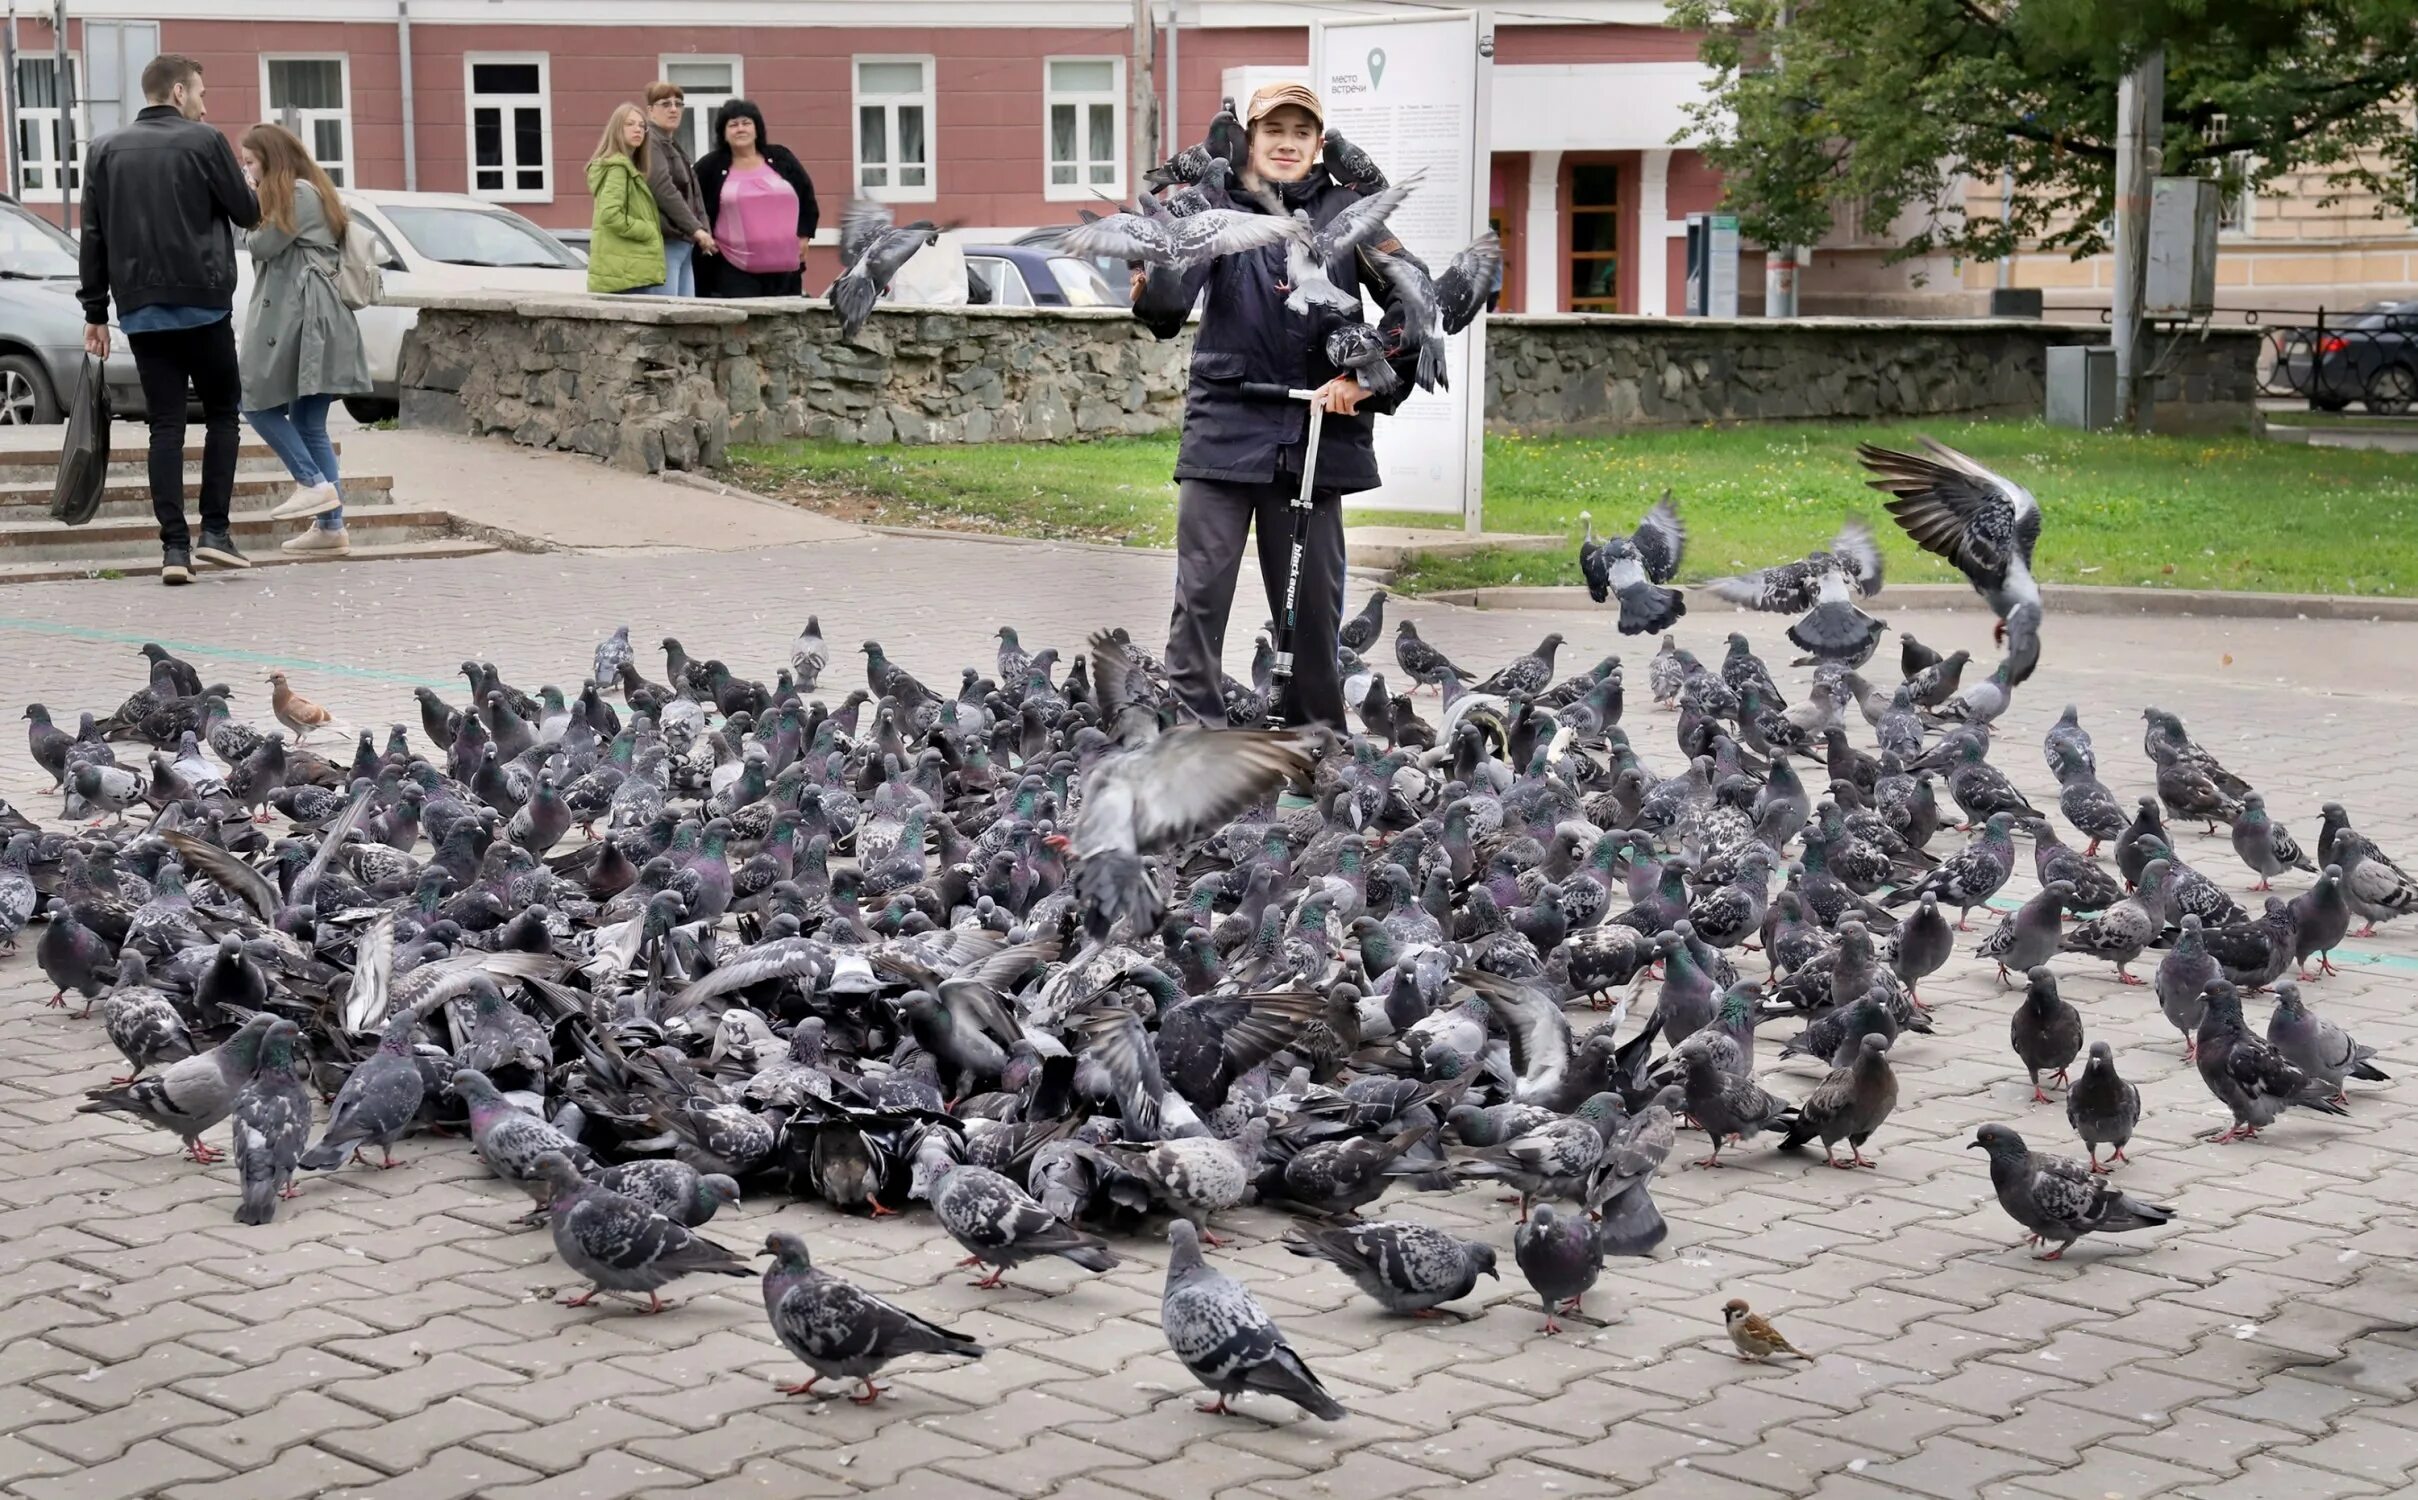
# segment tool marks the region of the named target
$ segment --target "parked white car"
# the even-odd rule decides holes
[[[584,259],[541,227],[512,210],[464,195],[347,189],[342,196],[348,212],[359,217],[378,237],[385,290],[391,295],[486,290],[585,292],[586,275]],[[370,421],[394,414],[401,343],[418,316],[415,308],[379,304],[358,313],[375,392],[370,398],[349,398],[344,404],[357,420]],[[239,254],[238,327],[250,296],[251,258]]]

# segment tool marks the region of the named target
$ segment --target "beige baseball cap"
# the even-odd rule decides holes
[[[1245,125],[1254,124],[1278,108],[1289,105],[1304,109],[1323,129],[1323,107],[1318,95],[1305,83],[1290,81],[1267,85],[1254,93],[1248,105]]]

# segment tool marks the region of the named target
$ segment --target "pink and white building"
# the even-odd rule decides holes
[[[1132,191],[1129,69],[1135,42],[1131,0],[247,0],[69,0],[68,36],[81,141],[140,107],[122,58],[137,68],[156,45],[204,62],[211,120],[234,133],[256,119],[293,116],[329,168],[353,187],[472,193],[559,228],[589,222],[583,169],[612,107],[662,77],[686,87],[695,132],[720,100],[742,94],[762,106],[772,138],[795,150],[814,179],[830,225],[853,188],[988,238],[1073,218],[1077,208]],[[1676,311],[1683,275],[1685,214],[1715,206],[1720,184],[1695,153],[1669,145],[1704,77],[1693,37],[1662,25],[1663,0],[1559,0],[1532,13],[1497,11],[1491,172],[1493,216],[1507,249],[1504,310]],[[1384,0],[1150,0],[1152,77],[1177,141],[1193,142],[1224,99],[1307,69],[1310,16],[1433,10]],[[50,5],[22,0],[15,23],[16,189],[29,204],[55,214],[61,186]],[[1761,285],[1751,250],[1739,280],[1750,303]],[[807,278],[816,287],[837,270],[827,250]]]

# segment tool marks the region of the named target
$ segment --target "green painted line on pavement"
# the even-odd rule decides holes
[[[135,646],[155,642],[180,655],[197,655],[216,660],[295,671],[334,675],[418,687],[442,687],[449,679],[433,679],[346,664],[255,651],[211,643],[173,640],[150,634],[114,630],[35,619],[0,617],[0,630]]]

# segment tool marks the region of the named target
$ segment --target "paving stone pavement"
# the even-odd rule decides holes
[[[2354,944],[2311,1001],[2379,1049],[2396,1084],[2358,1088],[2348,1120],[2292,1115],[2251,1146],[2194,1144],[2219,1119],[2151,1000],[2079,958],[2058,961],[2066,992],[2144,1092],[2149,1112],[2121,1184],[2179,1210],[2169,1229],[2087,1242],[2057,1265],[2031,1260],[1964,1145],[1980,1122],[2009,1122],[2047,1149],[2072,1148],[2060,1107],[2030,1105],[2005,1039],[2010,999],[1967,947],[1924,988],[1940,1029],[1898,1049],[1904,1099],[1861,1174],[1748,1148],[1723,1172],[1668,1171],[1655,1185],[1673,1234],[1656,1259],[1614,1262],[1571,1333],[1547,1338],[1508,1254],[1475,1322],[1437,1325],[1382,1317],[1330,1269],[1284,1252],[1278,1215],[1237,1213],[1242,1244],[1213,1257],[1261,1296],[1353,1415],[1330,1426],[1259,1401],[1241,1419],[1204,1416],[1155,1327],[1163,1245],[1133,1241],[1124,1267],[1096,1277],[1052,1261],[975,1292],[924,1213],[875,1223],[763,1198],[709,1231],[742,1248],[776,1225],[806,1232],[820,1262],[990,1346],[983,1362],[897,1370],[896,1395],[871,1408],[778,1395],[798,1368],[769,1337],[753,1283],[679,1284],[663,1317],[554,1305],[572,1280],[459,1141],[408,1141],[400,1170],[312,1176],[271,1226],[234,1225],[232,1169],[187,1166],[166,1137],[71,1109],[118,1062],[94,1023],[51,1009],[29,950],[0,964],[0,1492],[28,1500],[708,1496],[1418,1497],[1559,1496],[2323,1497],[2404,1491],[2418,1455],[2418,1331],[2413,1331],[2418,942],[2395,928]],[[157,638],[239,688],[238,710],[265,717],[264,671],[281,665],[347,725],[415,722],[408,690],[475,653],[517,681],[568,680],[619,620],[766,675],[809,610],[840,648],[868,635],[935,684],[988,653],[996,623],[1069,650],[1098,623],[1154,635],[1169,563],[1156,555],[868,537],[718,557],[497,556],[441,565],[331,566],[168,591],[138,581],[15,588],[0,600],[0,699],[106,712],[137,681],[135,644]],[[2287,622],[2052,619],[2045,667],[2006,721],[1995,760],[2038,798],[2050,789],[2037,739],[2065,700],[2077,701],[2120,795],[2147,789],[2138,708],[2171,707],[2306,835],[2319,801],[2338,797],[2387,849],[2418,855],[2418,805],[2398,756],[2418,734],[2418,628]],[[1477,613],[1415,605],[1424,633],[1467,661],[1500,660],[1558,628],[1582,661],[1617,645],[1600,613]],[[1750,1366],[1731,1358],[1717,1310],[1743,1295],[1815,1356],[1809,1365]],[[1393,1198],[1382,1207],[1509,1246],[1508,1211],[1478,1191]],[[1628,642],[1631,733],[1649,761],[1670,762],[1669,722],[1644,701],[1646,643]],[[1708,654],[1734,626],[1776,654],[1778,623],[1699,608],[1682,637]],[[29,811],[52,812],[18,743],[0,749],[0,790]],[[2185,835],[2184,856],[2239,894],[2251,879],[2221,839]],[[1971,610],[1900,616],[1925,638],[1987,650]],[[1779,1025],[1760,1050],[1768,1085],[1801,1096],[1819,1070],[1776,1060]]]

